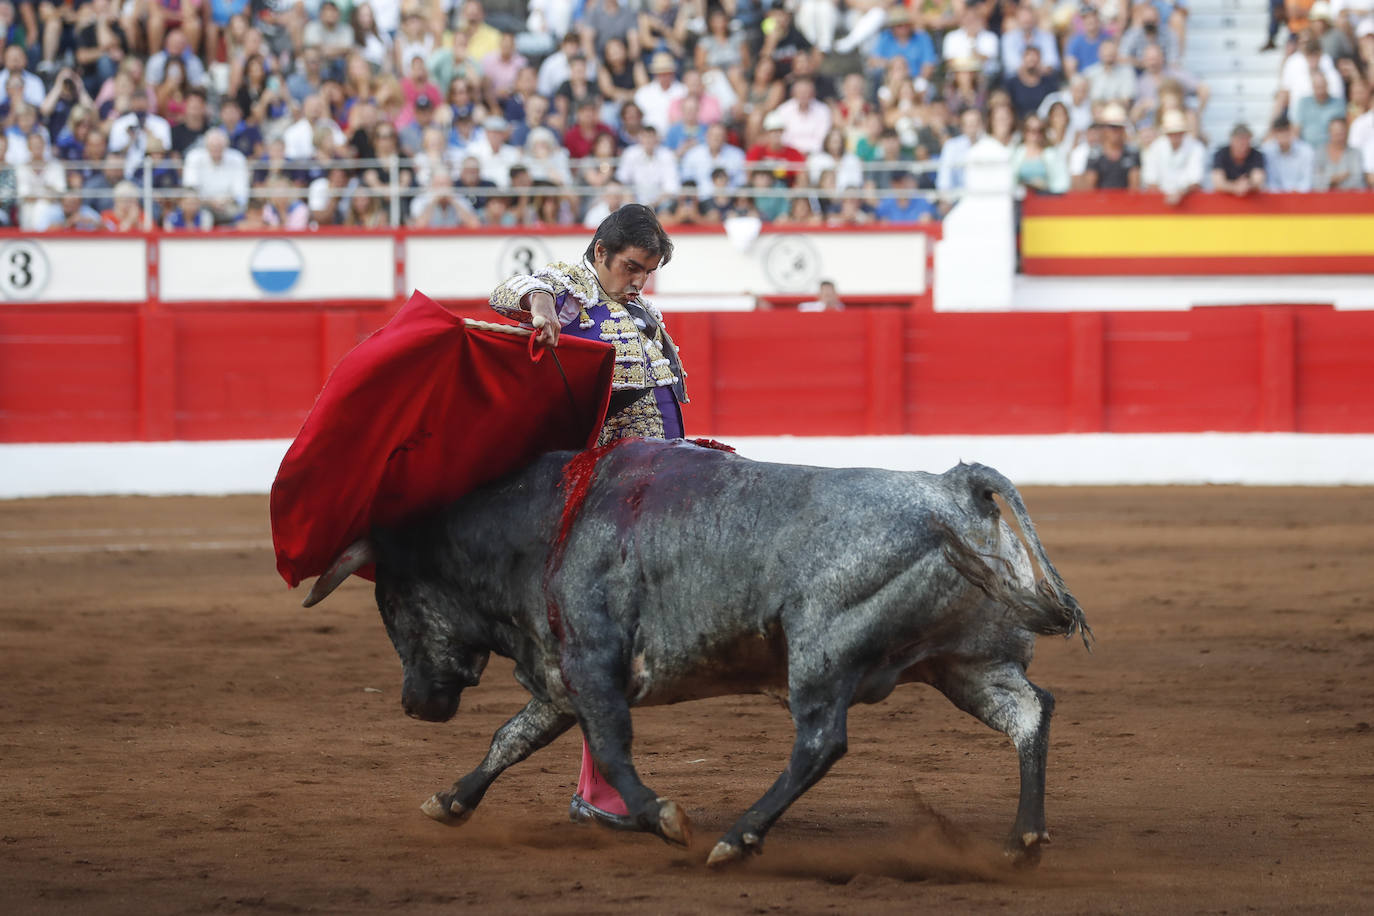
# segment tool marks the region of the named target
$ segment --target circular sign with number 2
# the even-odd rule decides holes
[[[37,298],[44,290],[50,278],[49,262],[41,246],[33,242],[22,240],[9,243],[0,248],[0,294],[4,299],[25,301]]]

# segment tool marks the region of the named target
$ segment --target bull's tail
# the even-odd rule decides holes
[[[1043,575],[1033,590],[1022,587],[1007,575],[994,569],[990,562],[1001,564],[1006,561],[984,554],[957,533],[942,525],[945,536],[944,555],[957,571],[992,598],[1013,608],[1034,632],[1045,635],[1063,635],[1067,638],[1078,632],[1090,652],[1093,635],[1082,609],[1046,553],[1018,490],[1004,475],[982,464],[960,465],[975,500],[987,503],[985,507],[995,520],[999,514],[992,496],[1000,495],[1010,508],[1021,530],[1023,539]]]

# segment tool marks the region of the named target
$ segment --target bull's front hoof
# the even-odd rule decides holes
[[[743,834],[739,843],[732,842],[728,839],[722,839],[713,848],[707,860],[708,867],[717,867],[743,860],[746,852],[754,854],[760,854],[762,847],[762,839],[758,834],[751,831]]]
[[[1045,832],[1040,833],[1028,832],[1018,836],[1012,837],[1004,851],[1014,868],[1033,868],[1038,866],[1042,857],[1043,847],[1049,843],[1049,835]]]
[[[690,847],[692,838],[691,822],[685,811],[674,801],[660,801],[658,828],[658,833],[665,841],[684,847]]]
[[[421,805],[422,812],[427,816],[441,823],[454,826],[464,823],[473,813],[472,809],[466,808],[456,801],[447,804],[439,794],[432,796]]]
[[[722,840],[717,843],[710,852],[706,863],[708,867],[720,867],[741,860],[744,854],[740,847]]]

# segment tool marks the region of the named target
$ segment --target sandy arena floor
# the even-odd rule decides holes
[[[732,698],[636,712],[638,766],[652,788],[685,804],[696,825],[696,846],[686,853],[649,838],[571,825],[566,816],[579,747],[571,734],[503,776],[469,824],[449,829],[423,817],[418,804],[478,762],[494,729],[525,702],[507,663],[496,661],[447,725],[409,721],[399,709],[400,668],[364,582],[355,581],[310,612],[274,576],[263,499],[67,499],[0,503],[0,910],[6,913],[355,912],[681,913],[724,912],[1313,913],[1371,911],[1374,885],[1374,491],[1343,489],[1029,489],[1025,495],[1050,553],[1083,603],[1100,642],[1091,656],[1077,642],[1043,639],[1031,678],[1057,695],[1047,799],[1052,844],[1037,872],[1011,872],[996,852],[1014,814],[1018,773],[1012,746],[923,686],[902,687],[883,704],[852,711],[848,756],[777,824],[760,859],[719,873],[702,864],[717,835],[778,775],[790,750],[790,720],[766,698]]]

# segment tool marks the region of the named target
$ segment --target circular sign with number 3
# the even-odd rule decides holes
[[[552,260],[551,252],[542,239],[527,236],[513,238],[507,242],[497,263],[498,276],[496,282],[503,282],[513,276],[522,275],[530,275],[549,264]]]
[[[0,248],[0,296],[7,300],[29,301],[38,298],[46,287],[50,277],[49,263],[41,246],[31,241],[22,240],[9,243]]]

